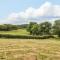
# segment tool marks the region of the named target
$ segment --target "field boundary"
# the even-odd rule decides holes
[[[16,39],[14,38],[23,39],[44,39],[55,38],[53,35],[49,35],[41,36],[37,36],[33,35],[35,36],[31,35],[18,35],[6,34],[0,34],[0,38],[11,38]]]

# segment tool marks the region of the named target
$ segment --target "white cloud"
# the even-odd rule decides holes
[[[19,17],[26,18],[34,17],[32,18],[36,17],[43,16],[60,16],[60,5],[54,5],[49,2],[46,2],[38,8],[36,9],[31,7],[27,9],[23,12],[17,13]]]
[[[30,21],[38,21],[36,22],[42,21],[43,18],[43,21],[47,19],[53,19],[51,18],[55,19],[53,17],[57,18],[58,16],[60,19],[60,5],[54,5],[49,2],[46,2],[43,4],[38,8],[34,8],[30,7],[24,11],[23,12],[13,13],[10,14],[7,19],[8,21],[8,23],[22,23],[20,22],[24,23],[25,22],[26,23]]]

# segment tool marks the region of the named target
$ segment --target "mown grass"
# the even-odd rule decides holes
[[[28,35],[30,33],[26,31],[28,30],[24,29],[18,29],[18,30],[6,31],[0,31],[0,34],[8,34],[19,35]]]
[[[0,60],[60,60],[60,40],[59,42],[60,39],[47,39],[41,40],[29,39],[25,40],[27,39],[0,39]]]

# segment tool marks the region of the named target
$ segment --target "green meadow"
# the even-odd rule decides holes
[[[26,31],[28,30],[24,29],[17,29],[17,30],[5,31],[0,31],[0,34],[8,34],[19,35],[28,35],[30,33]]]

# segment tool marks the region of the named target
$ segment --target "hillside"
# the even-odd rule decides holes
[[[18,30],[6,31],[0,31],[0,34],[8,34],[19,35],[28,35],[30,33],[26,31],[28,30],[24,29],[18,29]]]

